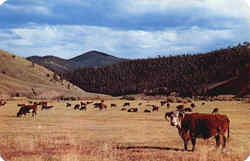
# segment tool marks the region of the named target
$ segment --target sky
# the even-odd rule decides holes
[[[246,41],[250,41],[250,0],[6,0],[0,0],[0,49],[5,50],[22,57],[26,57],[36,55],[40,56],[51,55],[58,56],[62,58],[68,59],[91,50],[98,50],[122,58],[150,58],[162,56],[203,53],[218,49],[225,48],[237,45]]]

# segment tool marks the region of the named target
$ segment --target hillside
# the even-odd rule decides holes
[[[43,56],[45,57],[33,56],[26,58],[34,63],[41,65],[59,74],[59,73],[63,73],[70,72],[74,70],[79,68],[90,67],[100,67],[102,66],[114,64],[122,61],[126,59],[124,59],[118,58],[101,52],[95,51],[90,51],[70,59],[63,59],[58,57],[52,56]]]
[[[89,93],[84,91],[77,87],[73,85],[69,82],[61,79],[59,76],[43,67],[33,63],[23,58],[14,55],[4,51],[0,50],[0,96],[1,98],[6,97],[14,97],[12,96],[35,98],[55,98],[63,96],[68,97],[95,97],[99,95]]]
[[[97,68],[88,68],[76,70],[72,73],[67,73],[67,79],[71,81],[74,84],[87,91],[116,95],[133,94],[144,93],[149,95],[160,94],[168,95],[172,92],[176,92],[183,96],[206,95],[231,94],[238,95],[245,95],[250,93],[250,88],[248,87],[250,84],[250,71],[247,67],[250,63],[250,50],[249,45],[238,45],[236,47],[218,50],[207,53],[191,55],[187,55],[163,57],[151,59],[141,59],[122,62],[109,66]]]

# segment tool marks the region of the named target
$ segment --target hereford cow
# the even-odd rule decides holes
[[[159,111],[159,106],[153,105],[152,106],[152,111]]]
[[[127,112],[138,112],[138,108],[131,108],[127,110],[129,111]]]
[[[125,102],[123,105],[123,107],[128,106],[130,106],[130,103],[129,102]]]
[[[227,130],[228,132],[227,136],[229,139],[229,127],[230,121],[226,115],[222,115],[218,114],[216,115],[212,114],[194,113],[184,113],[177,111],[173,111],[175,112],[168,112],[165,114],[165,118],[168,122],[168,118],[170,118],[170,124],[177,127],[179,134],[182,138],[184,142],[184,149],[187,150],[188,141],[191,140],[193,145],[192,150],[193,151],[195,150],[196,138],[200,138],[207,139],[211,137],[215,136],[216,140],[216,147],[220,146],[221,139],[223,139],[223,149],[226,145],[226,139],[225,134]]]
[[[32,112],[32,117],[34,117],[37,113],[37,106],[35,105],[24,105],[26,106],[22,106],[19,110],[17,114],[17,117],[21,117],[22,115],[26,115],[28,113]]]

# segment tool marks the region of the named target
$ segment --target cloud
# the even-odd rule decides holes
[[[247,41],[247,37],[245,36],[246,39],[241,39],[242,35],[249,35],[249,32],[239,33],[242,28],[237,28],[236,30],[230,29],[206,29],[195,26],[183,29],[167,28],[161,31],[128,30],[129,31],[119,30],[115,30],[111,28],[94,26],[76,25],[55,25],[51,26],[47,25],[38,25],[34,24],[23,28],[7,29],[0,32],[0,48],[13,52],[20,56],[43,55],[53,55],[67,58],[71,58],[84,52],[91,50],[98,50],[109,53],[115,56],[127,58],[132,58],[155,57],[158,55],[172,55],[188,53],[206,52],[211,50],[211,48],[217,49],[225,47],[229,45],[237,43],[241,41]]]

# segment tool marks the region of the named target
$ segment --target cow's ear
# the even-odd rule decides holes
[[[166,112],[165,115],[165,120],[169,121],[168,118],[169,117],[171,116],[173,112]]]
[[[185,114],[184,112],[179,112],[179,118],[183,119]]]

